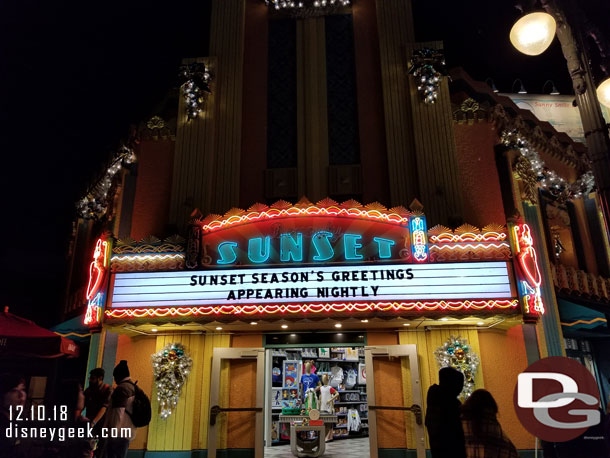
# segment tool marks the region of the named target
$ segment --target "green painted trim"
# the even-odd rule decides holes
[[[144,458],[146,451],[144,450],[128,450],[127,457],[128,458]]]
[[[217,458],[255,458],[255,452],[254,447],[250,449],[233,449],[217,450]]]
[[[159,451],[129,450],[126,458],[152,458],[156,457],[161,458],[207,458],[207,450],[202,449],[189,451]],[[379,458],[417,458],[417,452],[413,449],[396,449],[384,448],[378,450],[378,454]],[[217,454],[218,458],[250,458],[254,457],[254,449],[229,449],[227,450],[218,450]],[[535,450],[518,450],[520,458],[535,458]],[[431,458],[430,450],[426,450],[426,458]],[[543,458],[542,450],[538,450],[538,457]]]
[[[523,204],[525,220],[531,227],[533,233],[535,246],[540,265],[542,283],[540,288],[544,305],[545,304],[546,312],[541,318],[544,330],[548,356],[563,356],[562,345],[563,337],[560,333],[560,326],[558,316],[558,307],[553,298],[554,285],[552,276],[549,267],[550,264],[543,236],[544,232],[540,224],[540,220],[537,206],[532,206],[526,203]]]
[[[87,367],[84,381],[85,380],[88,380],[90,371],[96,368],[97,362],[97,358],[100,342],[101,333],[95,333],[90,335],[88,358]]]
[[[112,374],[115,366],[117,349],[118,345],[118,333],[114,333],[106,331],[103,354],[102,359],[102,366],[105,371],[104,383],[108,383],[111,387],[113,384],[113,376]]]

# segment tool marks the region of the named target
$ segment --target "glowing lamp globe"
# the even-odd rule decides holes
[[[610,78],[608,78],[600,84],[597,89],[597,94],[599,102],[610,109]]]
[[[517,50],[526,55],[535,56],[540,54],[546,50],[550,45],[555,35],[556,27],[556,22],[552,16],[543,12],[535,12],[524,16],[515,23],[510,32],[510,41]]]

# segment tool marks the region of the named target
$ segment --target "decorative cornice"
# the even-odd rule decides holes
[[[406,225],[410,216],[414,213],[401,206],[389,209],[377,202],[364,205],[354,200],[349,200],[340,204],[330,198],[326,198],[314,204],[304,197],[295,204],[281,200],[269,206],[257,203],[246,210],[235,208],[230,210],[222,216],[214,214],[203,217],[197,210],[193,214],[193,224],[201,227],[204,232],[210,232],[243,223],[267,219],[291,217],[302,215],[317,216],[353,217],[402,225]]]
[[[141,140],[151,140],[155,141],[162,140],[175,140],[176,132],[176,119],[174,118],[167,121],[159,116],[153,116],[148,121],[139,123],[137,131],[137,138]]]
[[[509,260],[511,256],[510,246],[507,240],[507,231],[505,227],[496,223],[488,225],[481,229],[468,224],[464,224],[453,231],[446,227],[439,225],[432,227],[428,231],[430,262],[452,262],[486,260]]]
[[[184,253],[185,249],[186,240],[178,235],[174,235],[162,240],[153,236],[146,237],[138,242],[130,238],[121,239],[117,240],[113,247],[112,254],[124,254],[169,253]]]
[[[470,119],[480,121],[486,118],[482,112],[475,117],[470,111],[478,104],[478,108],[487,111],[489,120],[494,124],[498,132],[509,130],[518,130],[521,136],[528,141],[531,145],[565,163],[576,168],[580,175],[590,169],[585,145],[573,141],[567,134],[558,131],[548,122],[539,120],[531,111],[519,108],[509,97],[497,94],[485,83],[474,80],[461,68],[455,68],[450,70],[452,101],[454,108],[454,121],[459,122],[474,122]]]

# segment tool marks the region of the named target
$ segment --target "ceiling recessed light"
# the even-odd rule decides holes
[[[364,338],[364,336],[363,335],[359,335],[358,338]]]
[[[338,336],[342,336],[344,334],[340,333],[335,334]]]
[[[281,327],[283,329],[287,329],[288,327],[288,325],[286,324],[282,324]]]
[[[152,328],[151,330],[152,332],[156,332],[159,330],[156,328]]]
[[[370,321],[367,319],[362,319],[361,322],[363,323],[367,323]]]
[[[218,326],[214,329],[218,330],[222,330],[223,328],[219,326]]]
[[[257,325],[258,323],[254,321],[250,322],[250,325]]]
[[[290,337],[296,337],[296,335],[297,334],[294,333],[290,334]]]
[[[337,328],[341,328],[342,326],[342,324],[340,323],[336,323],[334,326]]]
[[[446,317],[442,317],[444,318],[440,318],[440,321],[448,321],[448,318]]]
[[[403,326],[410,326],[410,323],[403,323]]]
[[[485,324],[485,323],[481,321],[476,323],[478,324],[476,325],[481,326]]]

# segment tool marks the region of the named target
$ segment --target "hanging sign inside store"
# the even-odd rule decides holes
[[[424,262],[428,260],[425,216],[408,217],[390,213],[385,214],[360,211],[313,207],[309,209],[293,209],[280,217],[275,214],[231,224],[204,227],[201,231],[199,247],[199,266],[203,268],[233,268],[241,266],[272,266],[302,264],[323,264],[381,262]],[[348,213],[359,211],[358,215]]]
[[[390,264],[382,265],[285,268],[244,268],[227,271],[222,269],[193,271],[117,273],[114,279],[111,308],[158,307],[183,307],[217,305],[332,302],[380,302],[497,299],[513,298],[517,295],[512,289],[507,262],[472,262],[467,263],[419,264]]]

